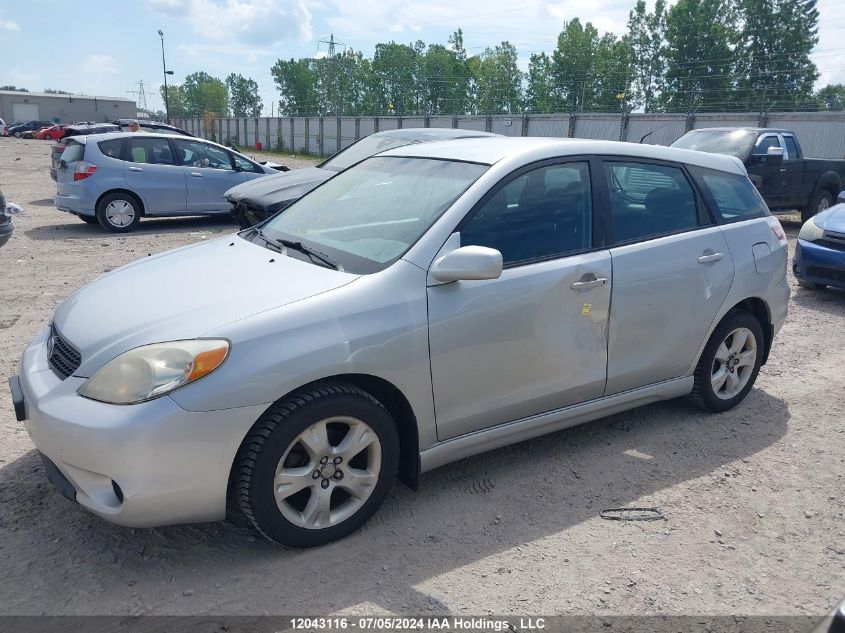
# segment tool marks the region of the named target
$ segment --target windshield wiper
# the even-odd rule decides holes
[[[281,253],[281,250],[278,246],[275,241],[271,239],[264,235],[261,228],[252,228],[254,235],[256,235],[264,241],[267,246],[273,248],[271,249],[275,251]]]
[[[313,260],[311,261],[317,260],[330,267],[336,270],[341,270],[340,265],[323,253],[320,252],[305,245],[300,241],[289,240],[284,238],[279,238],[275,241],[286,247],[300,252],[308,256]]]

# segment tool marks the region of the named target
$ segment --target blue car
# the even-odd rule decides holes
[[[845,191],[839,193],[837,204],[819,213],[803,224],[799,234],[793,264],[793,271],[800,285],[812,289],[822,289],[828,287],[845,289]]]
[[[142,216],[177,216],[231,214],[231,204],[222,197],[225,191],[240,183],[278,172],[270,167],[261,165],[230,149],[202,139],[150,133],[108,133],[72,137],[68,139],[57,168],[57,183],[56,208],[76,215],[88,223],[98,223],[107,230],[114,232],[127,232],[136,228]]]

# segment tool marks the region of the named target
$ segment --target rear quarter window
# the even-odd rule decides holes
[[[123,139],[113,139],[109,140],[101,141],[98,144],[98,148],[103,155],[112,158],[121,159]]]
[[[713,170],[692,167],[691,170],[701,186],[705,198],[715,215],[718,223],[729,223],[764,217],[770,215],[768,207],[757,189],[746,176]]]

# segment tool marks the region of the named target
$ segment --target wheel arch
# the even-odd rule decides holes
[[[283,401],[298,391],[307,390],[318,383],[333,382],[344,382],[352,384],[368,393],[384,405],[394,420],[399,436],[400,449],[398,477],[403,483],[413,490],[418,490],[421,471],[419,448],[419,434],[416,416],[410,403],[402,391],[392,383],[383,378],[368,374],[348,373],[328,376],[303,384],[289,391],[276,400],[271,406]],[[230,465],[227,489],[227,515],[231,515],[236,506],[234,491],[236,459],[240,448],[235,454]],[[259,420],[261,415],[246,432],[239,445],[248,437]]]
[[[739,310],[752,314],[759,322],[764,334],[764,352],[762,364],[766,364],[774,337],[774,327],[772,323],[770,308],[765,300],[756,296],[754,297],[748,297],[737,302],[726,310],[720,315],[719,319],[714,321],[711,329],[704,341],[695,360],[693,367],[697,366],[701,356],[713,332],[724,319],[732,312]]]
[[[822,174],[817,181],[813,196],[814,196],[820,191],[826,190],[833,195],[834,204],[841,187],[841,178],[835,171],[827,171]]]
[[[119,193],[127,195],[131,197],[139,204],[141,217],[145,215],[145,205],[143,199],[136,193],[128,189],[118,187],[109,189],[101,194],[97,199],[95,205],[95,212],[104,198],[109,195]]]

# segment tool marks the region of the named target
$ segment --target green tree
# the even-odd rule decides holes
[[[758,110],[762,111],[815,109],[817,103],[813,94],[813,86],[819,74],[809,55],[818,41],[818,12],[815,0],[738,0],[742,25],[737,44],[737,108],[744,110]]]
[[[668,111],[677,112],[704,110],[723,110],[731,105],[733,98],[735,60],[734,45],[738,38],[736,0],[680,0],[668,10],[666,18],[666,41],[663,51],[666,62],[665,85],[660,96],[661,106]]]
[[[238,117],[257,117],[261,115],[263,104],[258,91],[259,89],[258,84],[251,78],[245,77],[240,74],[231,73],[226,79],[225,82],[229,95],[229,105],[233,116]]]
[[[607,33],[597,42],[591,73],[594,80],[587,94],[588,100],[586,104],[588,110],[601,112],[630,111],[633,103],[632,89],[634,78],[633,55],[631,46],[627,37],[617,38],[613,33]]]
[[[655,106],[655,97],[660,92],[662,80],[665,70],[665,61],[663,55],[663,47],[666,24],[666,0],[656,0],[653,11],[649,13],[646,8],[645,0],[637,0],[635,8],[629,12],[628,29],[628,38],[631,50],[631,58],[634,81],[631,97],[634,105],[643,108],[645,112],[651,112]]]
[[[167,99],[165,99],[165,89],[163,85],[160,88],[160,94],[162,99],[162,103],[167,103],[171,118],[186,118],[193,115],[189,113],[185,93],[181,86],[177,85],[168,85],[167,92]]]
[[[559,96],[555,88],[552,59],[543,52],[538,54],[532,54],[530,58],[527,76],[526,99],[526,110],[535,113],[551,113],[560,109]]]
[[[520,113],[523,108],[523,74],[518,67],[518,54],[514,46],[509,41],[505,41],[494,47],[487,47],[481,56],[470,58],[470,69],[474,80],[476,97],[475,112],[483,114]]]
[[[279,59],[270,70],[281,97],[279,104],[280,112],[288,116],[306,116],[314,114],[317,110],[318,105],[317,88],[317,76],[312,63],[315,60],[303,59],[297,60],[293,59],[285,60]]]
[[[214,113],[219,116],[225,116],[229,110],[228,102],[229,98],[227,86],[224,82],[203,71],[199,71],[186,76],[181,88],[184,93],[185,103],[189,116],[201,116],[207,112]]]
[[[829,111],[836,111],[840,112],[845,110],[845,84],[830,84],[819,90],[816,96],[819,105],[819,109]]]
[[[466,110],[467,90],[469,79],[465,58],[461,59],[457,51],[440,44],[433,44],[428,47],[421,60],[422,105],[424,114],[462,113]]]
[[[13,85],[2,85],[1,87],[0,85],[0,90],[11,91],[25,92],[29,92],[30,91],[25,88],[17,87]]]
[[[413,115],[420,112],[423,91],[420,87],[421,69],[421,53],[422,41],[414,45],[399,44],[392,42],[376,44],[372,65],[372,87],[374,95],[375,114]]]
[[[555,105],[573,112],[583,111],[590,100],[588,93],[595,87],[593,74],[596,50],[598,43],[598,32],[589,21],[583,26],[577,17],[565,23],[558,37],[556,49],[552,52],[552,75],[557,98]]]
[[[370,104],[370,90],[372,83],[372,64],[360,53],[349,49],[339,54],[311,62],[315,75],[315,89],[317,97],[317,106],[316,110],[318,114],[357,115],[365,111]]]

